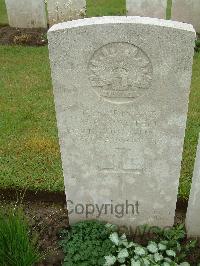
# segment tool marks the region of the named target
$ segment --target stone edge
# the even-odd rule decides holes
[[[94,25],[113,24],[128,24],[132,23],[133,24],[150,25],[163,27],[172,28],[180,30],[192,32],[196,34],[196,32],[191,24],[184,23],[170,20],[166,20],[162,19],[145,17],[133,16],[106,16],[102,17],[96,17],[80,19],[56,24],[51,27],[47,32],[60,31],[67,29],[86,26]]]

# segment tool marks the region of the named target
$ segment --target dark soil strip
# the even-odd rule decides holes
[[[0,44],[7,45],[16,45],[35,46],[43,46],[47,44],[47,29],[28,29],[18,28],[14,28],[7,26],[3,26],[5,27],[0,27]]]
[[[177,211],[178,210],[185,211],[186,212],[187,211],[188,201],[189,200],[178,198],[176,206]]]
[[[0,188],[0,201],[4,201],[2,200],[8,201],[27,202],[25,201],[38,202],[45,202],[52,203],[65,204],[66,202],[65,194],[63,190],[63,192],[59,192],[39,191],[35,191],[22,189],[12,188]]]
[[[0,45],[15,45],[34,46],[43,46],[47,44],[48,43],[47,38],[47,30],[49,29],[29,29],[19,28],[15,28],[8,26],[0,26]],[[200,35],[198,33],[197,35],[197,39],[200,39]],[[168,0],[169,2],[172,0]]]
[[[0,188],[0,201],[4,200],[9,201],[20,201],[43,202],[65,204],[66,202],[65,192],[60,192],[40,191],[33,191],[28,189],[26,190],[15,188]],[[188,203],[187,200],[184,200],[179,198],[177,202],[176,207],[177,211],[186,212]]]

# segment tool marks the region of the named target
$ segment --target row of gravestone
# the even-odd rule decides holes
[[[45,6],[44,0],[17,0],[6,0],[6,4],[8,13],[9,22],[10,26],[27,28],[32,27],[46,27],[47,25]],[[48,23],[52,25],[57,23],[82,17],[85,15],[86,5],[86,0],[47,0],[48,19]],[[165,19],[166,15],[167,4],[167,0],[126,0],[127,14],[133,16],[143,16],[150,17],[161,18]],[[175,20],[193,24],[197,32],[200,32],[200,0],[172,0],[172,20]]]
[[[197,32],[200,32],[200,1],[198,0],[170,0],[172,1],[164,0],[126,0],[127,9],[127,13],[128,15],[139,16],[144,16],[164,19],[166,18],[167,4],[169,9],[171,9],[171,18],[172,20],[184,22],[192,24]],[[172,5],[170,6],[169,1]]]
[[[98,219],[134,228],[142,224],[165,227],[173,225],[175,213],[186,123],[195,39],[196,35],[193,26],[188,24],[151,18],[133,17],[117,17],[109,17],[89,18],[71,21],[55,25],[48,31],[49,49],[58,129],[65,183],[68,210],[71,223],[86,219]],[[187,218],[188,235],[200,235],[200,148],[199,146]]]
[[[47,3],[48,22],[50,26],[57,23],[74,19],[80,18],[85,16],[86,5],[86,1],[84,0],[42,0],[5,0],[6,4],[7,11],[9,23],[10,27],[31,28],[47,28],[46,5]]]

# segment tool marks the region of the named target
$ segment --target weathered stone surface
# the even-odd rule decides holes
[[[199,138],[199,142],[198,144],[196,158],[195,163],[191,189],[186,218],[186,225],[188,236],[193,237],[197,236],[200,237],[200,135]]]
[[[5,0],[6,4],[9,22],[10,27],[29,28],[46,28],[47,26],[46,16],[44,0],[32,0],[34,1],[28,0]]]
[[[84,17],[86,8],[86,0],[56,0],[58,1],[52,0],[47,0],[48,18],[49,25],[54,25],[54,24],[70,20]]]
[[[139,0],[141,1],[135,0],[126,0],[126,4],[127,14],[129,16],[140,16],[157,18],[161,18],[165,19],[166,17],[167,0]]]
[[[86,218],[86,213],[80,214],[85,204],[94,204],[88,207],[92,213],[88,218],[96,218],[120,224],[136,226],[145,223],[162,226],[173,224],[176,203],[188,102],[195,34],[193,26],[176,22],[148,18],[134,17],[104,17],[80,20],[54,25],[48,33],[50,57],[59,135],[70,221],[74,222]],[[124,204],[124,215],[118,214],[123,211],[123,206],[118,204]],[[132,206],[127,204],[134,204],[135,214]],[[100,218],[98,208],[102,210]]]
[[[180,21],[182,22],[191,23],[194,27],[196,31],[200,33],[200,1],[198,0],[173,0],[172,3],[172,20]]]

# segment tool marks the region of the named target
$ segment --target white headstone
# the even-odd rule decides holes
[[[200,0],[173,0],[172,3],[172,20],[181,21],[181,22],[190,23],[194,26],[195,30],[200,33]]]
[[[7,12],[9,21],[9,25],[12,27],[27,28],[46,28],[47,24],[45,8],[44,0],[5,0],[6,4]]]
[[[75,19],[82,18],[85,16],[86,6],[86,0],[47,0],[48,18],[49,25],[54,25],[54,24],[66,21]]]
[[[166,17],[167,0],[126,0],[126,4],[127,14],[129,16],[140,16],[157,18],[161,18],[165,19]]]
[[[68,207],[71,223],[84,219],[96,218],[109,221],[117,224],[135,226],[147,223],[151,225],[168,226],[172,225],[174,219],[186,121],[189,91],[191,78],[195,35],[193,26],[170,21],[156,19],[136,17],[102,17],[79,20],[55,25],[48,31],[49,48],[58,127]],[[89,208],[90,215],[86,215],[86,208]]]
[[[187,232],[188,236],[192,237],[196,237],[196,236],[200,237],[200,136],[199,138],[199,142],[198,144],[196,158],[194,170],[192,182],[192,184],[188,206],[186,218],[186,224]]]

